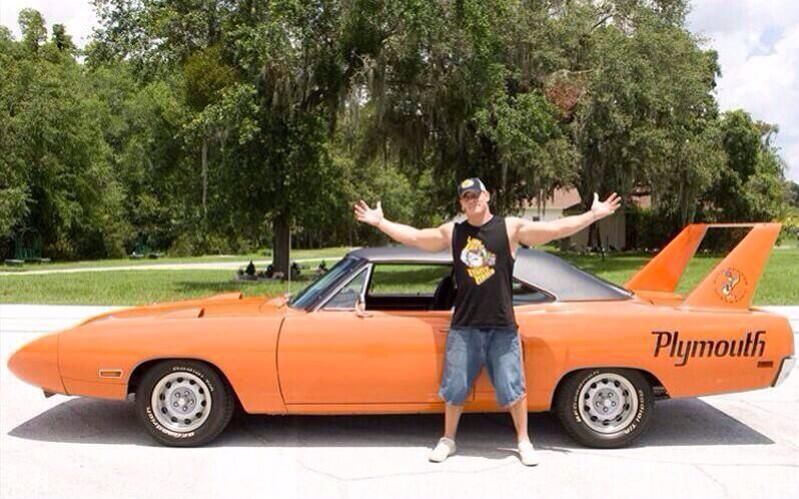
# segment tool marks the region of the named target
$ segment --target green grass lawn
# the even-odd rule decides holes
[[[799,303],[799,248],[778,247],[773,249],[757,289],[753,302],[757,305],[795,305]],[[623,256],[607,258],[603,262],[598,255],[581,256],[565,254],[561,256],[582,269],[619,284],[624,283],[652,257],[649,256]],[[691,260],[677,288],[677,293],[686,293],[693,289],[708,272],[722,259],[718,256],[698,255]]]
[[[257,282],[233,281],[234,272],[226,270],[132,270],[113,272],[91,272],[21,276],[0,276],[0,303],[78,304],[119,305],[134,305],[206,296],[223,292],[241,291],[247,295],[278,295],[287,291],[287,284],[279,281]],[[312,278],[309,274],[291,283],[291,289],[294,293],[309,283]]]
[[[274,296],[288,291],[286,283],[276,281],[252,283],[233,280],[235,272],[228,270],[141,270],[135,271],[88,272],[41,275],[0,276],[0,303],[80,304],[133,305],[206,296],[221,292],[241,291],[248,295]],[[780,247],[773,250],[753,302],[758,305],[799,305],[799,247]],[[603,261],[600,256],[555,253],[581,268],[613,282],[622,284],[649,259],[649,255],[628,255],[607,257]],[[421,268],[405,269],[405,276],[391,275],[396,270],[386,269],[386,275],[375,291],[379,292],[431,290],[441,273],[435,270]],[[687,292],[719,261],[719,257],[697,255],[689,265],[678,288],[678,292]],[[292,258],[326,257],[329,265],[333,258],[347,252],[341,248],[332,248],[323,250],[294,251]],[[300,279],[292,282],[290,291],[295,293],[314,279],[311,270],[316,263],[310,262]],[[204,260],[192,259],[174,259],[173,262],[188,263]],[[232,257],[232,261],[246,261],[249,256]],[[84,267],[92,262],[80,262]]]
[[[39,263],[27,263],[17,266],[4,265],[0,261],[0,271],[9,272],[20,272],[34,270],[64,269],[94,267],[103,267],[172,264],[177,263],[205,263],[228,262],[242,262],[246,264],[249,260],[268,261],[272,258],[261,252],[239,255],[207,255],[191,257],[164,257],[153,259],[149,258],[133,259],[129,258],[83,261]],[[323,258],[340,257],[352,249],[347,247],[331,247],[319,249],[300,249],[292,250],[291,259]]]

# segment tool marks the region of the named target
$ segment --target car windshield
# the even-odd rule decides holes
[[[318,297],[334,283],[347,274],[358,265],[359,260],[355,258],[345,257],[336,264],[328,271],[319,277],[291,299],[289,306],[293,308],[303,309],[315,302]]]

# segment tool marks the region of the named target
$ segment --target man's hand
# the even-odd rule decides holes
[[[384,217],[380,201],[377,202],[376,207],[372,209],[362,200],[354,205],[354,212],[358,221],[366,223],[373,226],[377,226],[382,221]]]
[[[354,213],[358,221],[374,226],[394,240],[402,244],[419,248],[426,251],[443,251],[449,247],[452,236],[453,223],[449,222],[435,228],[417,229],[413,227],[384,219],[381,203],[377,201],[376,208],[372,209],[362,200],[361,200],[354,205]]]
[[[614,192],[603,202],[599,201],[598,195],[595,191],[594,195],[594,199],[591,207],[591,211],[596,220],[604,218],[614,213],[621,203],[621,198]]]

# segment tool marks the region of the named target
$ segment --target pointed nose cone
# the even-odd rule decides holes
[[[50,334],[36,339],[23,346],[9,358],[8,367],[15,375],[24,381],[50,392],[65,393],[58,367],[58,334]]]

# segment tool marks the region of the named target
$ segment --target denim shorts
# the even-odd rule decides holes
[[[448,403],[454,405],[462,405],[482,367],[485,363],[499,405],[505,407],[514,403],[526,393],[526,385],[522,366],[520,341],[518,331],[515,327],[461,327],[450,329],[447,338],[443,372],[438,395]]]

